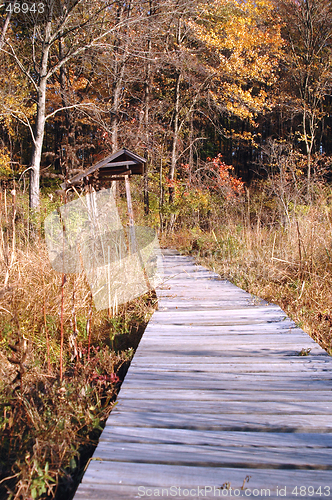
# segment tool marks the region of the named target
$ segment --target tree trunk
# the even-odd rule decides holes
[[[40,169],[42,150],[45,128],[45,120],[47,81],[48,79],[47,72],[49,53],[49,42],[51,30],[51,22],[48,22],[45,30],[45,40],[43,46],[39,75],[37,105],[37,110],[35,126],[34,139],[31,164],[30,177],[29,203],[31,209],[35,210],[39,208],[40,198]]]
[[[151,53],[151,39],[149,39],[147,46],[147,65],[146,69],[145,92],[145,108],[144,112],[145,132],[145,143],[146,141],[145,156],[147,163],[146,168],[144,174],[144,206],[145,214],[148,215],[149,213],[149,202],[148,179],[148,161],[150,156],[149,147],[150,140],[149,127],[149,121],[150,99],[150,93],[151,65],[150,61]]]
[[[33,147],[30,175],[30,183],[29,200],[31,209],[38,209],[40,201],[40,168],[45,125],[45,111],[46,89],[46,78],[43,78],[40,83],[38,95],[37,112],[35,128],[35,141]]]
[[[303,131],[304,139],[306,147],[307,163],[307,197],[309,202],[311,199],[311,187],[312,165],[312,154],[315,138],[317,126],[316,123],[314,110],[309,117],[309,124],[307,127],[307,112],[304,108],[303,115]],[[307,131],[309,127],[309,132]]]
[[[66,179],[67,179],[71,171],[77,167],[76,146],[76,124],[73,111],[70,109],[65,109],[65,126],[61,128],[61,132],[60,139],[58,143],[58,147],[61,166],[61,173],[64,174]],[[62,106],[65,108],[70,108],[68,107],[74,103],[70,98],[70,94],[66,77],[65,67],[61,65],[59,76],[60,89],[62,102]],[[60,59],[64,58],[63,41],[61,37],[59,40],[59,49]],[[63,162],[61,162],[63,155],[63,146],[65,146],[65,157]]]
[[[127,37],[119,65],[117,60],[115,60],[114,78],[113,91],[112,112],[111,121],[111,130],[112,152],[116,152],[118,149],[118,135],[119,113],[123,84],[126,66],[126,62],[128,55],[128,35]]]
[[[114,72],[113,95],[111,117],[111,131],[112,153],[116,152],[118,149],[118,136],[119,110],[121,101],[121,97],[126,66],[126,61],[128,56],[129,34],[125,32],[122,36],[125,36],[125,42],[122,49],[121,44],[122,39],[118,38],[114,44]],[[126,13],[128,18],[130,17],[131,9],[130,1],[128,6],[122,5],[119,9],[117,17],[118,23],[122,22],[124,14]],[[118,61],[117,56],[120,47],[122,54]]]
[[[7,15],[6,18],[4,25],[2,29],[0,40],[0,49],[2,49],[4,45],[5,41],[6,34],[8,29],[12,13],[12,10],[10,10]],[[7,4],[9,5],[7,6],[12,5],[12,9],[15,2],[15,1],[12,2]]]
[[[194,165],[194,111],[193,109],[190,113],[190,119],[189,140],[189,173],[190,171],[189,175],[191,178],[191,172],[193,171]],[[191,180],[189,177],[189,184]]]
[[[111,117],[111,134],[112,150],[112,154],[118,150],[118,126],[119,118],[118,113],[121,100],[121,94],[124,71],[124,63],[123,65],[120,74],[116,79],[113,90],[112,116]]]
[[[179,72],[176,79],[175,96],[174,122],[173,135],[172,148],[171,163],[169,173],[169,178],[172,182],[174,180],[176,168],[177,158],[177,147],[179,136],[179,119],[180,97],[180,93],[181,73]],[[172,203],[174,196],[174,188],[171,186],[169,190],[169,202]]]

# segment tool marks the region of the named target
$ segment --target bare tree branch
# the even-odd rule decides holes
[[[51,113],[47,115],[46,114],[45,121],[59,112],[70,109],[83,107],[88,106],[94,106],[94,103],[80,103],[72,105],[63,107],[57,109]]]
[[[36,91],[38,91],[38,87],[37,87],[36,83],[28,71],[26,70],[21,62],[18,57],[14,49],[11,44],[7,41],[6,40],[7,46],[8,44],[11,50],[12,51],[8,51],[2,48],[0,48],[0,52],[1,51],[13,57],[14,57],[15,61],[19,67],[20,69],[24,74],[30,81],[33,85]]]
[[[12,13],[12,9],[9,9],[4,25],[2,29],[0,40],[0,50],[4,46],[6,34],[8,29]],[[7,5],[11,5],[13,4],[15,0],[14,0]],[[7,4],[4,4],[0,6],[2,7],[6,5]]]

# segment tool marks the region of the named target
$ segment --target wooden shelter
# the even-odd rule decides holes
[[[73,186],[77,186],[81,184],[90,185],[97,189],[109,186],[112,181],[123,180],[133,175],[143,175],[145,172],[145,168],[146,160],[138,155],[124,148],[108,156],[94,165],[61,184],[62,189],[67,189]]]
[[[131,175],[143,175],[145,172],[146,159],[143,158],[129,150],[122,148],[122,149],[110,155],[84,171],[76,175],[60,185],[64,189],[68,189],[82,184],[88,186],[97,190],[103,187],[110,187],[114,181],[125,180],[126,193],[130,233],[130,252],[134,254],[137,250],[137,245],[134,226],[134,220],[129,179]]]

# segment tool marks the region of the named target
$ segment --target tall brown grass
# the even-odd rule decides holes
[[[41,498],[70,498],[85,463],[97,442],[103,423],[113,407],[117,393],[131,358],[154,307],[155,300],[151,294],[119,307],[116,316],[111,311],[96,311],[91,301],[91,294],[84,273],[77,275],[62,275],[51,268],[43,236],[43,219],[56,206],[45,197],[39,214],[29,214],[26,197],[18,192],[1,191],[0,196],[0,435],[0,497],[15,500]]]
[[[188,221],[174,233],[166,236],[162,244],[178,248],[185,253],[195,255],[198,261],[249,292],[281,306],[295,321],[302,328],[328,352],[332,353],[332,208],[331,188],[320,182],[314,186],[315,198],[309,203],[297,200],[289,194],[285,212],[283,203],[275,193],[264,193],[261,185],[246,192],[245,196],[225,206],[212,209],[210,219],[192,227]]]

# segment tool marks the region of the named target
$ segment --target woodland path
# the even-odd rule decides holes
[[[214,273],[196,265],[193,260],[170,250],[162,250],[166,282],[158,291],[159,307],[149,322],[121,388],[117,405],[109,417],[98,446],[75,496],[75,500],[108,500],[169,497],[175,499],[215,498],[240,496],[246,498],[332,498],[332,358],[290,320],[280,308],[257,299]],[[298,356],[302,349],[311,349],[309,356]]]

